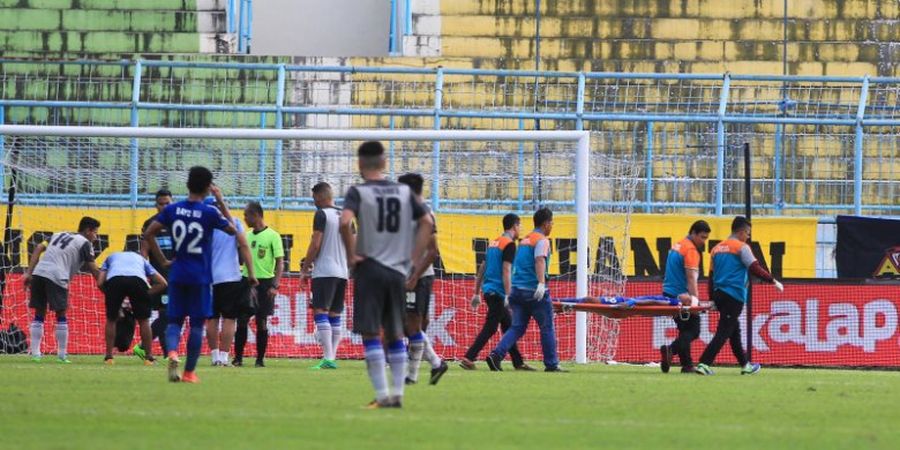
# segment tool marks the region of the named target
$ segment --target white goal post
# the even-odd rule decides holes
[[[0,144],[3,136],[25,136],[142,138],[260,140],[357,141],[377,140],[384,141],[474,141],[539,142],[568,142],[576,146],[575,160],[575,196],[577,224],[576,296],[581,297],[588,295],[590,269],[588,264],[590,232],[590,131],[511,131],[489,130],[380,130],[358,129],[258,129],[192,128],[126,127],[59,126],[21,125],[0,125]],[[575,361],[579,363],[587,363],[587,313],[577,312],[576,318],[575,340],[576,344]],[[5,155],[0,154],[0,161],[5,160]],[[5,152],[1,144],[0,152]]]

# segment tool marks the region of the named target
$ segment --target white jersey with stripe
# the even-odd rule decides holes
[[[78,233],[60,232],[53,234],[47,244],[46,250],[33,271],[33,275],[44,277],[61,287],[67,289],[71,277],[77,273],[84,263],[94,261],[93,247],[85,237]]]
[[[314,216],[313,229],[323,234],[319,252],[315,260],[311,276],[315,278],[335,278],[348,279],[348,269],[346,255],[346,250],[339,232],[340,218],[343,210],[333,206],[329,206],[317,210]]]

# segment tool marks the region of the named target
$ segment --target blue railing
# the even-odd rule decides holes
[[[402,37],[412,34],[412,9],[411,0],[390,0],[389,38],[388,49],[389,54],[394,55],[399,55],[402,51]]]
[[[237,34],[237,52],[243,54],[249,54],[252,35],[253,9],[253,4],[252,0],[227,0],[226,8],[227,18],[227,34]]]
[[[865,171],[867,143],[888,148],[881,162],[890,167],[900,161],[895,129],[900,125],[900,78],[781,76],[718,74],[656,74],[483,70],[477,69],[317,66],[262,63],[224,63],[150,60],[102,62],[90,61],[45,62],[0,60],[0,66],[31,67],[36,80],[46,81],[52,67],[80,64],[85,72],[121,70],[118,80],[131,86],[126,95],[61,95],[62,88],[47,88],[58,95],[27,94],[12,98],[0,90],[0,116],[10,123],[14,108],[48,108],[54,110],[103,110],[128,112],[131,126],[145,125],[151,111],[251,114],[259,114],[254,126],[279,128],[297,126],[296,119],[320,116],[356,118],[378,126],[396,127],[398,120],[420,120],[430,124],[429,128],[482,126],[525,129],[538,120],[552,128],[593,130],[624,141],[642,168],[643,187],[636,208],[651,212],[690,208],[720,214],[741,208],[742,202],[729,187],[738,177],[731,172],[729,148],[742,139],[757,139],[757,160],[774,159],[772,169],[757,182],[768,191],[756,205],[777,213],[808,211],[895,214],[900,211],[897,196],[890,195],[900,173],[889,172],[874,178]],[[199,71],[239,71],[242,75],[220,89],[241,88],[244,96],[222,95],[222,100],[194,103],[154,92],[176,82],[184,83]],[[708,179],[713,195],[703,200],[679,195],[685,175],[664,175],[657,166],[660,161],[673,161],[674,165],[698,164],[703,151],[715,176]],[[388,91],[373,102],[340,102],[330,104],[293,98],[315,76],[340,85],[359,95]],[[484,199],[440,198],[442,146],[436,142],[431,149],[432,204],[446,211],[474,211],[486,203]],[[309,198],[283,193],[283,143],[275,142],[272,156],[260,143],[260,171],[265,170],[265,157],[273,158],[274,176],[273,206],[291,208]],[[787,199],[785,186],[817,183],[819,190],[840,190],[837,200],[825,202]],[[132,182],[128,197],[114,199],[117,204],[139,205],[146,201],[136,184],[140,149],[136,139],[130,148]],[[494,200],[495,205],[522,210],[533,206],[525,196],[528,175],[521,169],[515,178],[519,189],[510,200]],[[846,170],[853,175],[816,178],[815,157],[833,162],[833,171]],[[836,156],[818,151],[819,138],[848,143],[846,152]],[[22,195],[30,202],[85,202],[73,195]],[[887,188],[877,203],[864,203],[864,190]],[[812,157],[796,149],[798,136],[812,141]],[[598,137],[594,149],[620,150],[615,142],[606,144]],[[530,155],[522,144],[517,156],[520,169]],[[540,189],[540,173],[533,172],[530,189]],[[674,191],[665,200],[658,199],[658,186]],[[0,71],[0,77],[20,76],[21,70]],[[774,132],[754,130],[754,126],[775,126]],[[246,100],[259,91],[258,101]],[[623,132],[616,123],[632,127]],[[74,83],[90,81],[76,77]],[[808,164],[797,161],[813,158]],[[676,125],[684,129],[666,130]]]

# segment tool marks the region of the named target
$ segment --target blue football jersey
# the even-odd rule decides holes
[[[156,220],[166,226],[171,232],[175,253],[175,258],[169,272],[169,282],[184,284],[210,284],[212,280],[211,266],[212,254],[212,239],[214,230],[226,228],[230,224],[222,215],[219,210],[202,202],[192,202],[186,200],[169,205],[157,216]]]

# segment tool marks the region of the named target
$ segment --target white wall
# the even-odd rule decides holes
[[[390,11],[390,0],[254,0],[253,5],[253,15],[251,53],[261,55],[311,56],[384,56],[388,55]]]

